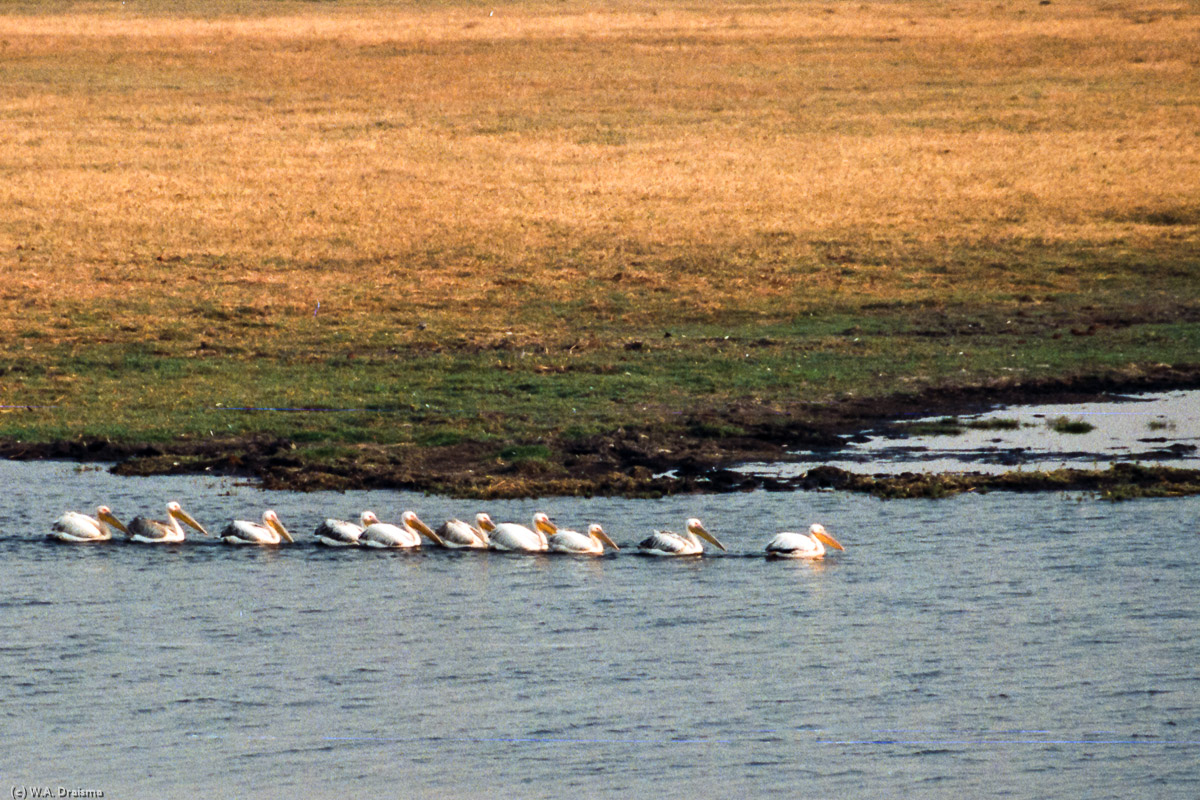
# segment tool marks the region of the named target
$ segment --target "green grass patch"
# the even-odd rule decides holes
[[[832,402],[843,396],[869,397],[940,384],[980,383],[1003,375],[1017,380],[1124,370],[1132,363],[1189,362],[1200,349],[1200,324],[1183,322],[1139,325],[1047,341],[1032,335],[1020,346],[1009,333],[987,330],[931,336],[912,329],[918,318],[901,309],[886,309],[864,318],[854,334],[843,334],[849,317],[839,314],[779,324],[746,324],[725,327],[681,326],[668,340],[634,328],[651,347],[627,351],[628,327],[584,350],[552,349],[546,353],[399,350],[370,352],[349,360],[323,353],[317,341],[303,360],[294,357],[294,339],[262,337],[256,358],[159,356],[140,343],[23,349],[19,343],[0,355],[5,371],[0,405],[36,407],[0,415],[0,436],[40,439],[82,434],[139,439],[255,434],[286,436],[295,440],[447,445],[498,438],[518,441],[564,433],[579,438],[637,423],[687,429],[687,419],[705,419],[705,411],[744,401],[766,404]],[[981,423],[946,420],[909,433],[950,435]],[[719,437],[739,435],[738,423],[704,422],[691,433]],[[987,422],[989,430],[1013,425],[1009,422]]]
[[[416,443],[423,446],[436,447],[450,446],[460,444],[468,440],[467,436],[463,433],[458,431],[436,430],[422,434],[416,438]]]
[[[529,445],[514,445],[503,448],[497,452],[497,457],[511,463],[536,462],[546,462],[551,458],[552,452],[549,447],[541,444],[533,444]]]
[[[938,420],[914,422],[899,427],[904,434],[911,436],[954,436],[962,434],[965,428],[962,422],[956,417],[944,417]]]
[[[1083,420],[1071,419],[1065,416],[1062,416],[1047,420],[1047,427],[1057,433],[1064,434],[1085,434],[1094,430],[1095,426]]]

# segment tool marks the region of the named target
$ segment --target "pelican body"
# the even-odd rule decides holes
[[[364,511],[361,518],[363,530],[357,541],[362,546],[381,548],[413,548],[421,546],[421,536],[424,535],[436,544],[442,545],[443,543],[438,534],[431,530],[412,510],[403,512],[400,526],[381,522],[373,511]]]
[[[476,515],[474,526],[455,518],[448,520],[439,527],[436,532],[441,541],[443,547],[458,549],[472,548],[477,549],[486,549],[489,545],[489,538],[484,529],[484,522],[490,523],[490,517],[484,512]]]
[[[810,526],[808,533],[794,532],[780,532],[767,544],[766,551],[768,558],[810,559],[818,559],[823,557],[826,551],[825,544],[837,550],[846,549],[817,522]]]
[[[650,536],[639,543],[639,549],[644,554],[658,556],[683,556],[704,554],[703,546],[698,536],[725,551],[725,546],[707,531],[699,519],[691,518],[687,520],[684,534],[655,530]]]
[[[61,541],[73,543],[105,541],[112,539],[112,534],[108,526],[111,525],[124,533],[128,532],[126,526],[118,520],[107,506],[102,505],[97,508],[95,518],[78,512],[66,512],[52,524],[50,536]]]
[[[127,527],[127,540],[136,543],[178,543],[185,541],[185,533],[179,522],[183,522],[206,536],[210,535],[204,527],[182,509],[178,502],[172,501],[167,504],[167,521],[151,520],[141,516],[135,517]]]
[[[361,519],[362,525],[358,525],[346,521],[330,518],[326,518],[314,532],[318,544],[336,547],[358,546],[360,538],[366,525],[371,524],[365,519]]]
[[[239,545],[243,544],[256,545],[279,545],[282,541],[293,542],[293,538],[282,524],[274,510],[268,510],[263,512],[261,524],[244,520],[236,520],[228,524],[220,534],[221,539],[228,544]]]
[[[599,524],[592,523],[585,534],[576,531],[560,529],[548,538],[548,548],[550,552],[587,555],[602,555],[606,544],[614,550],[619,550],[618,546],[610,539]]]
[[[529,528],[515,523],[505,523],[495,524],[488,518],[483,521],[489,540],[489,549],[504,551],[546,552],[548,548],[547,536],[556,534],[557,529],[545,513],[539,512],[533,516],[533,527]]]

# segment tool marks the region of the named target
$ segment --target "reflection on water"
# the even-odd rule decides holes
[[[801,459],[797,463],[745,464],[739,470],[753,474],[787,478],[799,476],[818,464],[874,474],[910,472],[936,473],[969,471],[999,473],[1015,469],[1053,470],[1065,467],[1103,469],[1116,462],[1140,462],[1178,468],[1200,469],[1200,391],[1188,390],[1116,398],[1103,402],[1003,407],[980,414],[963,415],[956,418],[964,426],[954,434],[893,436],[872,435],[865,441],[848,443],[842,450],[795,454]],[[1058,432],[1052,425],[1057,420],[1086,423],[1092,429],[1082,433]],[[934,423],[941,417],[912,420],[910,424]],[[1016,427],[995,427],[1000,421]]]
[[[757,493],[644,501],[562,499],[487,504],[495,518],[527,519],[536,507],[569,524],[598,521],[626,548],[650,530],[699,515],[731,552],[687,560],[643,558],[624,551],[600,559],[434,551],[408,552],[321,549],[306,542],[324,515],[353,516],[368,506],[393,518],[410,506],[428,521],[475,512],[474,504],[389,492],[271,494],[207,478],[121,479],[64,465],[0,463],[6,491],[0,498],[0,709],[7,724],[0,773],[12,784],[79,786],[122,797],[201,795],[334,797],[363,792],[431,797],[694,796],[789,794],[847,797],[1200,797],[1200,609],[1200,498],[1110,504],[1058,495],[967,495],[943,501],[882,501],[830,494]],[[210,529],[274,506],[302,543],[276,550],[230,547],[198,539],[179,546],[55,545],[42,540],[48,522],[63,510],[107,502],[124,517],[161,507],[176,498]],[[762,549],[775,531],[821,520],[848,548],[819,564],[765,560]]]

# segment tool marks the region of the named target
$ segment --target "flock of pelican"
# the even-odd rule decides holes
[[[357,522],[326,518],[313,533],[317,544],[333,547],[411,548],[421,547],[424,539],[439,547],[458,549],[468,548],[507,551],[603,555],[608,547],[615,551],[620,549],[598,523],[589,525],[586,532],[561,529],[543,512],[535,513],[530,527],[511,522],[494,523],[487,513],[477,513],[472,524],[458,519],[449,519],[434,531],[412,511],[404,511],[398,524],[383,523],[373,511],[363,511]],[[139,516],[125,526],[107,506],[98,506],[95,517],[69,511],[52,524],[51,538],[73,543],[107,541],[113,537],[112,528],[121,531],[127,541],[137,543],[178,543],[186,539],[182,523],[209,537],[209,532],[174,500],[166,505],[166,520],[152,520]],[[702,556],[705,541],[726,552],[726,547],[696,518],[687,519],[683,533],[656,530],[637,545],[640,553],[655,556]],[[816,559],[824,557],[827,547],[844,551],[844,547],[819,524],[812,524],[807,532],[780,532],[765,547],[769,558]],[[260,522],[234,520],[219,533],[220,540],[233,545],[274,545],[295,541],[273,510],[266,510]]]

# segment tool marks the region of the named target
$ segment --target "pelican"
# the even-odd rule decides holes
[[[458,549],[467,548],[488,548],[489,538],[485,530],[485,524],[491,524],[490,517],[485,513],[481,512],[476,515],[474,526],[455,518],[448,520],[439,527],[436,532],[441,541],[443,547]]]
[[[267,510],[262,513],[262,524],[243,520],[236,520],[228,524],[220,534],[223,541],[229,544],[276,545],[283,541],[294,542],[293,538],[281,523],[277,514],[274,510]]]
[[[129,542],[146,543],[176,543],[185,541],[185,534],[179,523],[181,521],[192,527],[206,536],[210,535],[204,527],[182,509],[178,502],[172,501],[167,504],[167,521],[151,520],[141,516],[135,517],[127,527],[127,538]]]
[[[363,530],[358,540],[360,545],[381,548],[413,548],[421,546],[421,535],[425,535],[438,545],[444,544],[440,537],[425,524],[412,510],[403,512],[400,526],[381,522],[373,511],[364,511],[361,517]]]
[[[659,556],[674,556],[699,555],[703,553],[703,546],[697,537],[699,536],[725,551],[725,546],[707,531],[699,519],[691,518],[687,520],[684,534],[667,531],[654,531],[651,536],[639,543],[639,549],[645,554]]]
[[[108,524],[128,534],[127,527],[113,515],[109,507],[102,505],[97,508],[94,518],[78,512],[66,512],[52,524],[50,536],[61,541],[74,543],[110,540],[112,535]]]
[[[548,547],[547,535],[554,535],[558,531],[545,513],[539,512],[533,515],[533,529],[514,523],[506,523],[495,524],[488,518],[482,519],[483,529],[488,533],[490,550],[544,552]]]
[[[589,526],[586,534],[582,534],[576,531],[560,529],[548,538],[548,547],[551,552],[593,555],[602,555],[606,544],[614,550],[619,550],[618,546],[610,539],[599,524],[594,523]]]
[[[318,544],[337,547],[358,546],[360,537],[364,529],[369,523],[364,512],[360,520],[361,526],[346,521],[330,518],[326,518],[314,532]]]
[[[830,535],[820,523],[813,523],[807,533],[793,532],[779,532],[765,548],[768,558],[806,558],[813,559],[822,558],[826,551],[824,544],[838,550],[844,550],[843,545]]]

